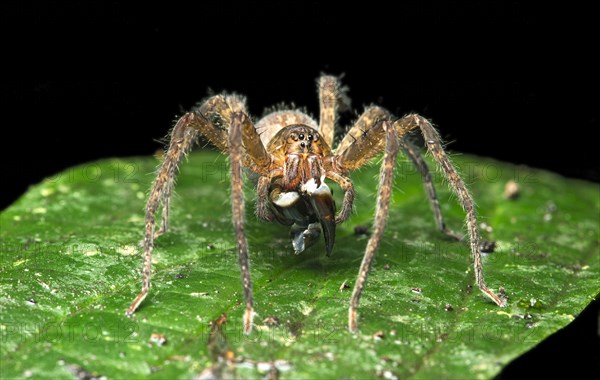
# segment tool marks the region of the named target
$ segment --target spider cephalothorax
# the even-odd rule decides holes
[[[465,212],[476,283],[482,292],[501,307],[507,303],[503,288],[498,296],[486,286],[484,281],[474,203],[464,183],[445,153],[437,132],[428,120],[412,113],[396,120],[388,111],[379,107],[369,107],[364,111],[337,146],[332,150],[338,108],[348,99],[337,78],[323,75],[318,82],[320,106],[319,123],[305,113],[294,109],[271,112],[253,125],[247,113],[244,98],[234,95],[218,95],[208,98],[196,109],[182,116],[173,129],[169,146],[147,202],[144,242],[144,257],[142,289],[127,310],[126,315],[132,315],[147,295],[150,287],[153,240],[167,230],[170,200],[177,168],[182,158],[201,134],[216,147],[229,155],[231,166],[231,190],[232,215],[245,299],[244,332],[250,333],[254,314],[252,288],[244,223],[245,212],[242,167],[246,168],[256,180],[257,201],[256,213],[259,218],[268,221],[276,221],[291,227],[292,246],[298,254],[316,241],[322,232],[324,236],[327,256],[332,253],[336,224],[343,222],[350,216],[354,198],[354,186],[346,174],[363,166],[379,154],[383,153],[373,232],[367,244],[350,302],[348,328],[354,333],[357,329],[357,310],[374,256],[378,249],[387,221],[395,161],[399,149],[406,154],[421,174],[438,229],[452,238],[461,240],[462,236],[446,228],[428,167],[417,149],[406,137],[414,130],[420,130],[428,149],[446,177]],[[340,186],[344,193],[341,209],[337,214],[331,191],[325,182],[326,177]],[[155,232],[155,215],[161,202],[163,206],[161,228]]]

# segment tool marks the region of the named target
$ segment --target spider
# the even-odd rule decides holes
[[[293,249],[297,255],[316,242],[322,233],[324,237],[326,256],[331,255],[334,246],[336,226],[349,218],[355,195],[353,184],[346,174],[361,167],[383,152],[383,161],[381,166],[373,231],[368,241],[350,301],[348,327],[351,333],[357,332],[357,310],[375,254],[381,241],[387,221],[395,162],[399,149],[405,153],[420,172],[438,230],[458,241],[462,237],[446,227],[428,167],[417,147],[406,138],[412,130],[420,130],[428,150],[442,170],[465,213],[476,282],[480,290],[500,306],[506,306],[505,290],[500,287],[499,296],[487,287],[484,281],[474,201],[464,183],[444,151],[438,132],[428,120],[416,114],[410,114],[398,119],[385,109],[375,106],[367,107],[334,150],[332,150],[338,111],[347,104],[346,88],[341,87],[338,77],[323,75],[318,80],[320,111],[319,123],[302,111],[290,109],[272,111],[254,125],[246,110],[245,99],[238,95],[223,94],[209,97],[194,110],[183,115],[177,122],[170,135],[170,142],[163,162],[159,169],[146,205],[143,265],[141,290],[125,313],[129,316],[133,314],[148,294],[150,288],[152,252],[155,238],[168,230],[170,200],[179,163],[201,134],[218,149],[229,156],[231,171],[231,194],[232,216],[245,302],[243,325],[245,334],[251,333],[253,322],[253,297],[244,220],[245,214],[242,167],[256,178],[256,215],[261,219],[289,226]],[[341,208],[337,214],[334,200],[325,179],[335,182],[344,192]],[[155,232],[155,217],[162,202],[162,220],[160,228]]]

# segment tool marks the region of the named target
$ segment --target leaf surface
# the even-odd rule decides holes
[[[197,152],[183,164],[171,210],[171,229],[155,242],[153,288],[132,320],[123,314],[140,287],[141,253],[138,244],[142,237],[145,200],[157,162],[154,158],[110,159],[71,168],[35,186],[0,215],[0,291],[1,377],[22,377],[72,379],[82,373],[111,378],[192,378],[213,364],[207,344],[211,322],[226,312],[229,319],[222,331],[238,363],[234,370],[240,378],[260,378],[275,361],[281,378],[358,378],[382,376],[387,378],[492,377],[511,361],[572,321],[600,291],[599,227],[600,195],[599,185],[563,178],[551,173],[466,155],[454,157],[477,202],[483,237],[496,243],[496,250],[483,258],[487,284],[493,289],[506,287],[510,306],[498,309],[475,288],[467,243],[450,241],[436,230],[419,176],[407,161],[399,160],[388,226],[359,308],[359,333],[354,336],[346,331],[348,301],[368,237],[354,233],[355,226],[371,226],[379,172],[376,164],[352,174],[357,188],[356,213],[339,228],[332,258],[325,257],[323,242],[301,254],[293,255],[286,227],[259,222],[252,214],[253,186],[246,185],[248,233],[255,293],[256,325],[252,336],[243,336],[241,324],[243,297],[230,217],[228,165],[224,156],[209,152]],[[462,229],[464,215],[439,174],[434,176],[447,225],[454,230]],[[517,181],[521,192],[515,201],[502,196],[508,180]],[[168,340],[163,346],[151,342],[151,334],[162,334]],[[267,327],[266,317],[279,321],[277,326]],[[332,186],[339,205],[341,191]],[[345,280],[351,288],[339,288]]]

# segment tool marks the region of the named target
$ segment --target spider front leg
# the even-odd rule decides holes
[[[387,222],[389,207],[389,203],[393,182],[393,174],[398,148],[398,143],[395,131],[388,121],[383,121],[380,126],[385,133],[385,140],[386,142],[383,161],[381,168],[373,233],[368,242],[359,271],[358,277],[354,287],[350,302],[348,327],[350,332],[355,333],[357,330],[357,310],[364,287],[374,258],[382,238]]]
[[[177,167],[178,167],[182,159],[191,149],[197,140],[198,132],[197,130],[190,128],[185,128],[185,122],[183,123],[178,123],[175,128],[180,125],[177,134],[179,135],[183,134],[183,137],[176,136],[175,140],[171,139],[171,144],[175,143],[178,146],[169,149],[168,151],[170,155],[169,171],[167,174],[167,179],[164,185],[162,199],[163,205],[161,226],[158,231],[154,233],[154,238],[157,238],[168,230],[170,203],[172,192],[174,185]],[[172,136],[175,136],[175,129]]]
[[[143,244],[144,253],[143,258],[142,281],[142,289],[126,311],[126,316],[131,316],[146,297],[150,288],[152,257],[152,252],[155,238],[167,229],[168,221],[168,216],[169,204],[172,188],[178,165],[187,152],[192,146],[197,136],[197,131],[201,116],[195,113],[191,112],[181,117],[176,124],[171,134],[170,144],[151,190],[146,206],[145,223],[145,230]],[[162,220],[162,225],[158,233],[155,233],[155,215],[162,200],[164,206]]]
[[[199,132],[203,134],[210,142],[222,151],[227,151],[228,145],[227,127],[229,126],[229,118],[233,111],[241,111],[245,108],[243,99],[236,96],[219,96],[208,98],[196,111],[187,113],[179,119],[171,133],[169,146],[151,189],[146,206],[144,238],[142,243],[143,249],[142,286],[141,290],[126,311],[126,316],[131,316],[145,299],[150,288],[152,269],[152,252],[155,238],[162,232],[166,231],[168,224],[168,217],[170,198],[176,174],[181,160],[193,145]],[[155,231],[155,215],[162,201],[163,207],[162,225],[159,231]]]
[[[243,187],[242,166],[244,152],[243,145],[242,128],[249,125],[249,119],[242,113],[236,113],[232,116],[231,125],[229,131],[229,154],[231,166],[231,172],[232,176],[231,180],[232,220],[235,232],[238,255],[244,293],[245,309],[243,320],[244,332],[247,335],[251,333],[254,312],[253,311],[253,303],[252,284],[251,280],[248,256],[248,245],[245,233],[245,208]]]
[[[265,210],[266,204],[264,197],[272,177],[280,173],[276,170],[271,170],[272,159],[270,154],[265,149],[256,129],[242,108],[231,113],[231,118],[228,133],[228,147],[231,170],[231,190],[232,222],[235,232],[237,250],[244,294],[245,308],[243,319],[244,332],[247,336],[252,332],[254,314],[253,307],[253,295],[249,261],[249,250],[245,232],[245,208],[242,170],[243,166],[260,175],[258,182],[258,202],[257,213],[264,219],[272,219],[273,214]]]

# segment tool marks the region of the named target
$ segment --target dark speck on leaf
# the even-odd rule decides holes
[[[339,290],[341,292],[345,289],[351,288],[350,287],[350,285],[348,285],[347,280],[344,280],[342,284],[340,285]]]
[[[486,253],[493,253],[496,247],[496,242],[494,241],[482,240],[480,243],[480,248],[481,252]]]
[[[65,364],[65,368],[77,379],[86,379],[84,380],[93,379],[99,379],[101,378],[100,374],[93,372],[93,373],[88,371],[84,368],[80,366],[73,364]]]
[[[358,236],[367,235],[369,234],[369,227],[365,225],[358,225],[354,227],[354,234]]]

